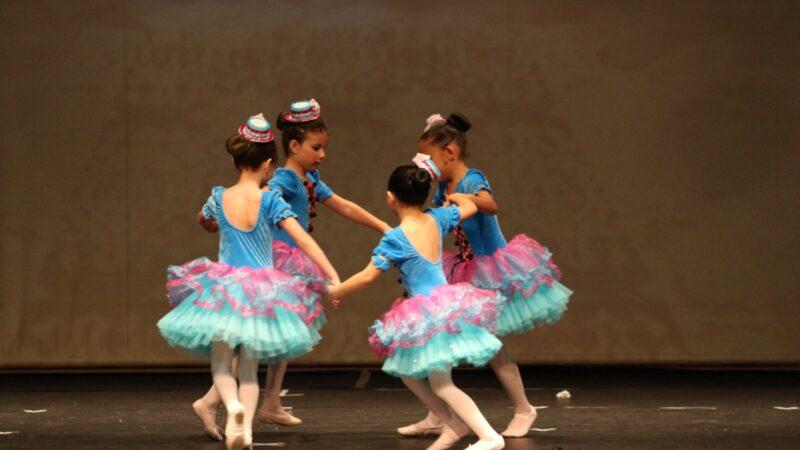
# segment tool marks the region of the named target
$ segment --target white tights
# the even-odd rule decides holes
[[[252,435],[252,423],[259,395],[259,389],[257,377],[258,359],[247,355],[244,349],[239,354],[237,367],[238,371],[238,384],[232,368],[233,350],[225,342],[213,342],[211,350],[211,368],[214,387],[228,411],[239,402],[244,408],[244,429],[246,434]]]
[[[474,401],[465,393],[453,384],[450,370],[432,373],[428,377],[429,384],[422,380],[403,377],[403,381],[420,400],[449,427],[459,434],[464,434],[464,425],[451,415],[448,407],[481,439],[489,439],[497,435],[480,411]]]

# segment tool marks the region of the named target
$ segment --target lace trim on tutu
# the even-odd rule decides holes
[[[195,306],[192,302],[183,302],[173,309],[158,322],[158,327],[162,335],[171,346],[198,356],[209,356],[213,342],[224,342],[232,348],[240,347],[248,354],[269,362],[273,362],[295,358],[311,351],[321,338],[316,329],[306,326],[299,314],[275,307],[275,318],[260,316],[244,317],[229,305],[225,305],[221,310],[215,311]]]
[[[308,312],[303,300],[309,297],[322,295],[314,287],[303,282],[300,278],[294,277],[273,268],[234,267],[224,263],[214,262],[205,257],[193,260],[183,265],[168,267],[167,295],[172,309],[186,301],[191,301],[197,307],[214,311],[220,311],[225,305],[229,305],[244,317],[254,316],[275,317],[275,308],[281,308],[296,313],[302,317],[308,316]]]
[[[303,316],[304,322],[308,325],[320,329],[326,321],[324,315],[324,307],[322,301],[323,293],[328,281],[321,269],[299,248],[293,247],[284,242],[275,240],[273,244],[273,257],[276,269],[302,280],[313,293],[304,298],[303,302],[306,310]]]
[[[442,372],[454,367],[464,364],[468,364],[479,367],[488,363],[502,346],[501,342],[487,329],[479,327],[471,323],[464,323],[460,332],[455,334],[441,333],[435,335],[423,346],[408,348],[398,347],[395,352],[384,361],[382,368],[385,372],[393,376],[419,378],[425,377],[434,372]]]
[[[502,297],[494,291],[484,290],[467,283],[459,283],[435,287],[429,295],[417,295],[406,299],[402,298],[396,300],[391,309],[380,317],[370,329],[369,343],[378,356],[390,356],[399,348],[407,349],[426,345],[431,338],[442,333],[454,334],[461,333],[463,324],[470,324],[494,332]]]
[[[456,253],[444,252],[443,257],[443,264],[449,282],[454,283],[465,282],[473,284],[484,289],[498,290],[508,298],[518,295],[528,297],[534,294],[540,285],[550,285],[561,278],[560,270],[552,260],[552,253],[546,248],[530,237],[522,234],[514,237],[508,244],[491,255],[475,255],[472,260],[462,261]]]
[[[518,294],[506,301],[498,318],[496,336],[502,336],[512,333],[521,333],[526,332],[538,326],[551,325],[560,320],[566,310],[572,291],[557,281],[553,281],[551,285],[541,285],[532,296],[524,297]]]

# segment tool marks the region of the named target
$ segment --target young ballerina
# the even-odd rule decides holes
[[[225,441],[227,449],[238,449],[252,445],[252,423],[259,395],[257,372],[259,358],[275,363],[308,353],[320,339],[320,335],[303,321],[307,313],[304,301],[315,287],[307,285],[303,279],[289,275],[273,268],[272,245],[273,236],[278,229],[285,231],[334,284],[338,282],[338,276],[323,252],[297,221],[290,207],[276,190],[261,188],[271,175],[276,152],[270,125],[262,115],[252,117],[225,143],[239,173],[238,183],[228,188],[216,186],[201,211],[206,217],[214,218],[220,230],[219,261],[214,263],[207,258],[198,258],[183,265],[168,267],[167,294],[173,309],[158,322],[159,329],[169,344],[195,354],[210,355],[213,383],[228,412]],[[232,359],[238,353],[238,377],[232,374]]]
[[[269,184],[274,189],[282,193],[283,198],[289,203],[301,226],[309,232],[313,231],[312,219],[316,216],[316,204],[321,203],[349,220],[381,232],[391,229],[389,225],[374,216],[355,203],[336,194],[320,179],[318,168],[325,158],[329,140],[327,125],[320,114],[320,106],[314,99],[292,103],[288,111],[279,114],[276,125],[282,132],[282,145],[287,158],[285,166],[276,170]],[[299,276],[310,284],[321,288],[327,282],[319,267],[299,248],[292,237],[279,229],[273,243],[273,252],[276,268],[284,272]],[[257,419],[262,422],[287,426],[301,425],[302,420],[284,410],[280,398],[283,378],[287,367],[286,360],[268,366],[266,384],[261,405],[257,413]],[[220,400],[213,387],[192,405],[207,435],[215,439],[222,439],[216,424],[216,415]],[[325,317],[319,295],[314,294],[305,299],[307,313],[304,318],[306,323],[318,330],[325,324]],[[209,231],[215,231],[217,224],[201,216],[200,223]]]
[[[453,384],[450,369],[465,362],[478,366],[486,364],[500,348],[501,342],[492,335],[500,299],[496,292],[480,289],[468,283],[447,284],[441,261],[441,239],[459,223],[475,214],[478,209],[462,194],[453,194],[447,199],[455,205],[424,211],[423,207],[430,189],[432,178],[427,171],[413,165],[397,167],[388,182],[387,204],[400,221],[399,226],[385,233],[366,268],[338,286],[329,287],[328,296],[341,299],[366,286],[394,264],[398,268],[409,298],[398,299],[389,311],[379,318],[370,329],[370,344],[379,355],[384,356],[383,370],[392,375],[400,377],[413,393],[445,423],[444,431],[428,450],[449,448],[471,430],[479,437],[479,442],[467,448],[475,450],[496,450],[504,447],[503,438],[493,430],[471,398]],[[451,415],[448,408],[455,412],[456,417]]]
[[[481,288],[496,290],[503,296],[504,304],[498,319],[496,336],[528,331],[537,325],[554,323],[559,320],[565,310],[572,291],[559,283],[560,273],[547,249],[528,236],[520,234],[507,243],[498,224],[497,209],[488,180],[480,171],[466,166],[467,146],[466,132],[472,127],[465,117],[455,112],[446,119],[439,115],[429,116],[428,125],[419,141],[419,149],[441,172],[438,191],[433,203],[441,206],[452,193],[465,194],[477,205],[479,212],[454,230],[458,253],[445,252],[444,269],[450,283],[469,282]],[[515,415],[501,434],[505,437],[524,437],[536,419],[536,410],[528,401],[518,367],[506,349],[502,348],[490,363],[514,407]],[[418,435],[435,433],[441,429],[440,421],[430,411],[428,417],[415,424],[399,428],[398,433],[405,435]]]

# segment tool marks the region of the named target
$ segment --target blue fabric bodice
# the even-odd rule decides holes
[[[497,250],[506,246],[507,242],[502,232],[496,215],[489,215],[480,212],[461,223],[462,227],[473,250],[476,255],[491,255]],[[491,188],[488,181],[482,172],[476,169],[469,169],[467,173],[456,186],[455,192],[476,195],[483,190],[491,193]],[[437,207],[444,204],[448,183],[440,183],[434,203]]]
[[[385,271],[393,265],[397,266],[400,272],[402,282],[409,296],[421,294],[427,296],[434,287],[447,284],[441,260],[441,253],[442,237],[452,231],[458,223],[460,216],[460,212],[456,206],[436,208],[427,211],[435,220],[439,228],[439,247],[440,251],[436,261],[430,261],[417,252],[399,226],[386,232],[377,247],[373,250],[372,261],[378,269]]]
[[[292,212],[296,215],[298,221],[304,229],[308,230],[309,220],[309,203],[307,190],[302,179],[293,170],[281,167],[277,169],[269,183],[269,185],[272,189],[280,191],[284,199],[291,207]],[[333,191],[320,179],[318,171],[311,171],[306,173],[309,182],[313,183],[316,197],[319,202],[325,201],[333,195]],[[275,238],[293,247],[297,246],[293,239],[283,230],[278,230],[275,236]]]
[[[277,223],[289,217],[296,217],[290,206],[282,197],[280,192],[276,190],[263,191],[257,224],[250,230],[241,230],[230,223],[225,215],[222,205],[222,197],[226,187],[213,187],[211,194],[202,209],[203,215],[207,218],[213,218],[219,225],[219,261],[234,266],[246,266],[256,268],[273,267],[272,242],[278,228]]]

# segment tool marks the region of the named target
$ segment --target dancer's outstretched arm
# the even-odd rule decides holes
[[[491,193],[485,190],[482,190],[476,194],[468,196],[471,201],[476,205],[479,211],[485,214],[490,215],[496,215],[498,212],[498,207]]]
[[[337,286],[330,286],[328,289],[328,297],[336,299],[340,299],[364,288],[368,285],[373,282],[381,275],[382,271],[376,267],[371,260],[370,263],[361,271],[352,276]]]
[[[325,254],[316,242],[302,227],[292,216],[279,222],[278,225],[292,237],[302,251],[304,251],[313,262],[318,265],[335,286],[340,282],[338,274],[330,262]]]
[[[349,220],[368,227],[382,233],[391,229],[387,223],[379,219],[357,204],[334,193],[333,195],[321,203],[323,204]]]

